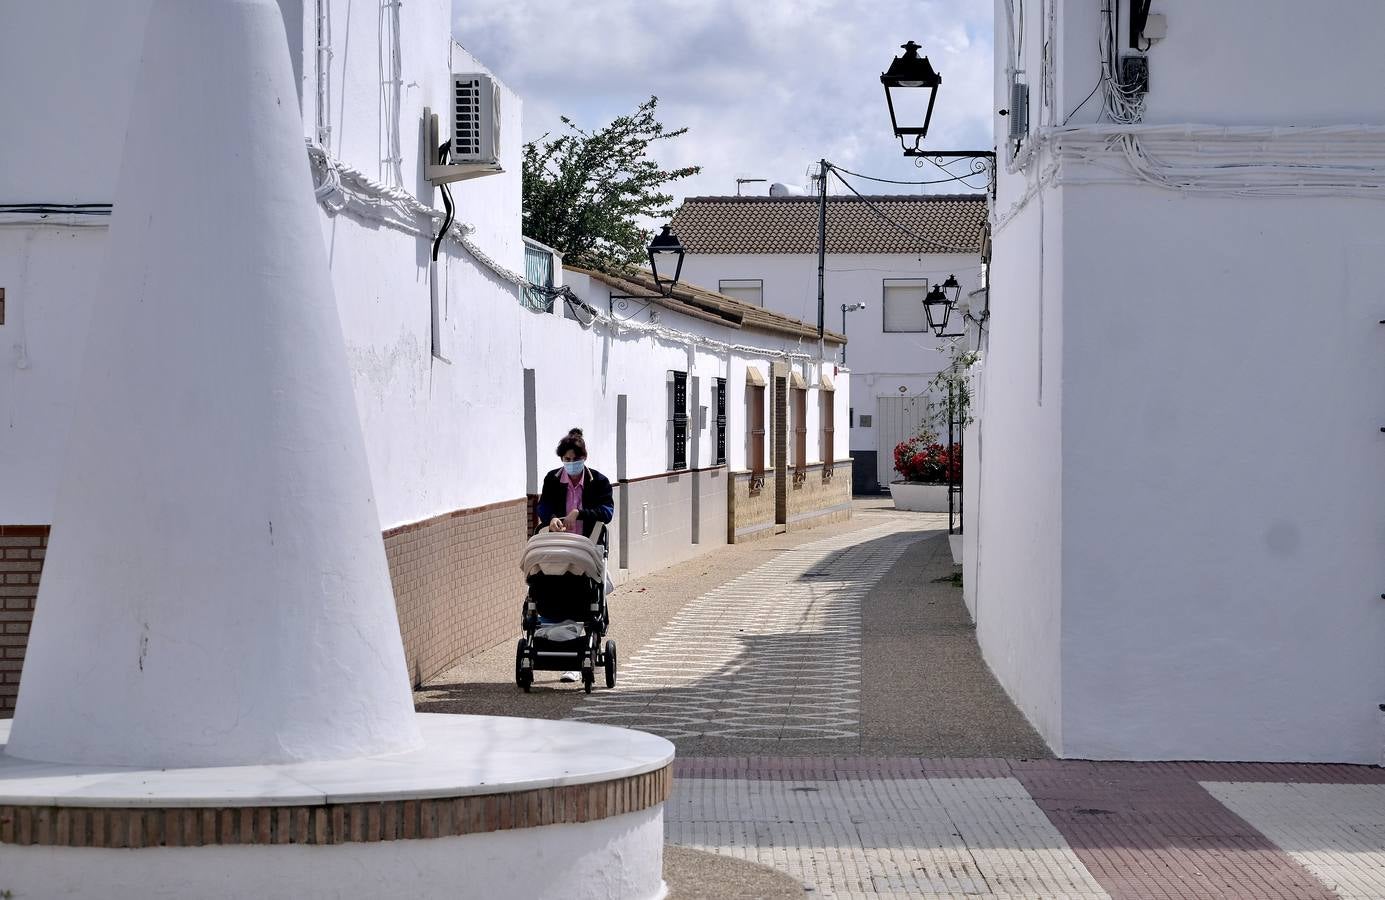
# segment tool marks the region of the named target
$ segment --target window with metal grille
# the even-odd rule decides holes
[[[687,433],[688,425],[687,372],[671,371],[671,394],[670,413],[672,442],[670,470],[678,470],[687,468]]]
[[[554,282],[554,260],[552,252],[544,248],[530,245],[526,240],[525,247],[525,275],[530,284],[543,288],[552,289]],[[531,309],[551,312],[554,305],[554,296],[550,293],[530,287],[525,287],[522,292],[523,303]]]
[[[765,385],[746,385],[747,424],[749,439],[747,469],[753,473],[759,474],[765,472],[765,437],[766,433],[765,412]]]
[[[721,465],[726,464],[726,434],[727,420],[726,397],[726,378],[716,378],[715,383],[715,399],[716,433],[715,456],[714,464]]]
[[[834,391],[824,389],[819,392],[820,402],[821,443],[820,456],[824,466],[830,466],[834,461],[834,428],[835,412],[834,407],[835,395]]]
[[[793,463],[796,471],[802,471],[806,465],[806,398],[807,390],[800,388],[793,388],[791,394],[794,438],[793,453]]]

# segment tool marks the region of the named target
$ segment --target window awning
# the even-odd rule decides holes
[[[825,370],[820,373],[820,389],[827,391],[834,391],[835,389],[834,383],[830,375]]]
[[[746,383],[751,386],[764,387],[767,383],[763,374],[755,366],[747,366],[745,371],[746,373]]]
[[[806,382],[801,373],[796,370],[791,373],[790,383],[792,388],[806,390],[807,386]]]

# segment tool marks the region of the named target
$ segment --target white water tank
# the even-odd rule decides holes
[[[804,187],[776,182],[772,184],[769,191],[769,195],[773,197],[794,196],[808,196],[808,191]]]

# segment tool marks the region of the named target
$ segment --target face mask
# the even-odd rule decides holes
[[[578,477],[583,473],[585,464],[583,460],[565,461],[563,465],[566,472],[569,477],[574,478]]]

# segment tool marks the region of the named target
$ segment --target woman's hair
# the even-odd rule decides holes
[[[560,457],[572,450],[581,458],[586,459],[587,451],[581,428],[574,428],[558,443],[556,453]]]

